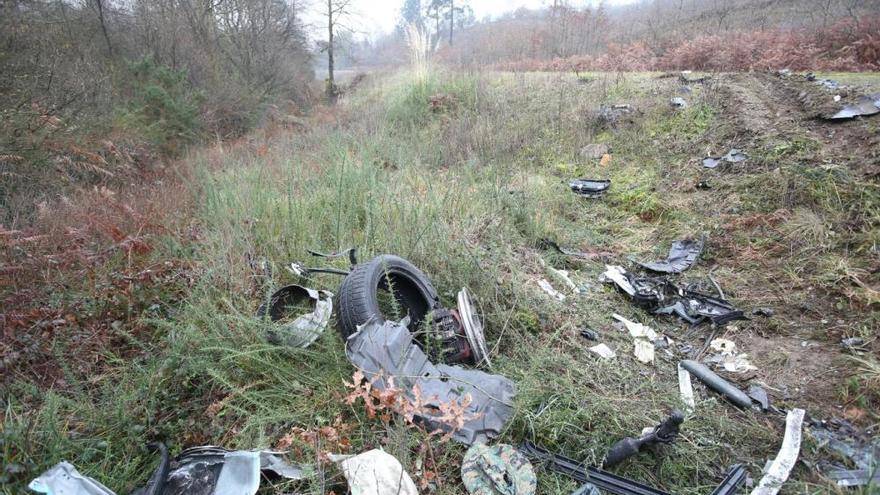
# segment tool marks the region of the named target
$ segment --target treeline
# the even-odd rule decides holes
[[[312,79],[311,57],[295,3],[277,0],[0,0],[0,224],[27,215],[26,209],[33,209],[33,189],[56,187],[92,177],[112,177],[155,156],[173,156],[185,146],[205,137],[241,135],[258,120],[266,103],[289,101],[301,106],[308,103]]]
[[[657,70],[674,69],[745,70],[789,68],[808,70],[878,70],[880,66],[880,39],[877,17],[880,0],[648,0],[624,7],[577,7],[564,0],[555,0],[549,8],[537,10],[520,9],[498,19],[481,22],[460,32],[455,45],[441,47],[437,57],[452,65],[521,70]]]

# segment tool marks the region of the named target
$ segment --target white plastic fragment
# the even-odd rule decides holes
[[[651,328],[643,324],[631,321],[617,314],[613,314],[612,317],[625,325],[630,334],[634,338],[645,338],[652,342],[657,340],[658,336],[657,332]]]
[[[561,293],[554,289],[552,285],[545,279],[538,280],[538,284],[542,290],[543,290],[552,297],[553,297],[560,301],[564,301],[566,297],[565,295]]]
[[[630,283],[625,275],[626,271],[623,267],[614,265],[606,265],[606,270],[600,277],[600,281],[611,281],[613,282],[630,296],[634,296],[636,292],[635,288]]]
[[[641,338],[634,339],[634,354],[639,361],[646,364],[653,363],[655,356],[655,347],[651,342]]]
[[[616,354],[605,344],[603,343],[589,348],[590,351],[598,355],[604,359],[612,359],[616,357]]]
[[[351,495],[373,495],[377,494],[418,495],[417,487],[396,458],[379,449],[374,449],[355,456],[347,455],[330,455],[330,460],[338,464],[348,482]]]
[[[772,462],[757,486],[750,495],[776,495],[784,482],[788,479],[789,475],[797,460],[799,454],[802,435],[802,426],[805,410],[796,408],[789,411],[786,418],[786,427],[781,448],[777,456]]]
[[[234,451],[227,453],[224,457],[224,463],[218,476],[215,489],[211,495],[251,495],[256,493],[259,488],[260,480],[260,451]]]
[[[691,381],[691,376],[689,372],[682,367],[680,363],[678,365],[678,374],[680,395],[682,400],[689,412],[693,412],[695,409],[695,401],[693,389]]]

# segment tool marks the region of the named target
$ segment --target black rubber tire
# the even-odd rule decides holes
[[[339,290],[338,297],[337,324],[341,335],[344,340],[357,331],[357,326],[362,325],[373,319],[378,323],[383,323],[385,318],[380,309],[378,298],[378,290],[387,290],[388,280],[391,282],[394,298],[407,310],[411,320],[409,327],[411,331],[416,331],[427,313],[439,307],[439,295],[424,273],[407,260],[393,255],[380,255],[365,263],[356,266],[344,280]]]

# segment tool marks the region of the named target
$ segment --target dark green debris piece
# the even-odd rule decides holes
[[[483,444],[475,444],[465,454],[461,469],[463,482],[468,492],[473,495],[531,495],[535,494],[537,481],[533,468],[525,456],[511,445],[501,444],[490,446]]]

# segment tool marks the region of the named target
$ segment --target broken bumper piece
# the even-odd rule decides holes
[[[394,385],[412,394],[413,386],[418,385],[428,408],[435,407],[440,415],[439,405],[451,401],[460,402],[469,394],[471,399],[464,412],[470,417],[453,435],[454,440],[470,445],[476,442],[485,442],[499,434],[513,414],[512,402],[516,392],[514,383],[505,377],[459,367],[432,363],[425,354],[414,342],[411,334],[404,324],[388,321],[380,324],[371,322],[363,326],[347,340],[346,351],[350,362],[364,373],[369,380],[374,380],[373,386],[383,390],[390,386],[389,380],[394,379]],[[447,429],[448,425],[427,414],[417,416],[430,427],[437,429]]]
[[[312,344],[326,328],[332,313],[332,302],[333,294],[325,290],[317,290],[295,285],[289,285],[279,289],[273,293],[268,302],[260,306],[257,311],[257,317],[262,318],[269,316],[272,322],[284,321],[287,317],[288,308],[293,307],[305,301],[311,301],[314,311],[300,315],[288,323],[280,324],[269,332],[269,340],[276,344],[283,344],[293,347],[305,348]]]
[[[610,187],[611,180],[576,179],[569,182],[571,190],[577,194],[584,197],[594,199],[600,198]]]

